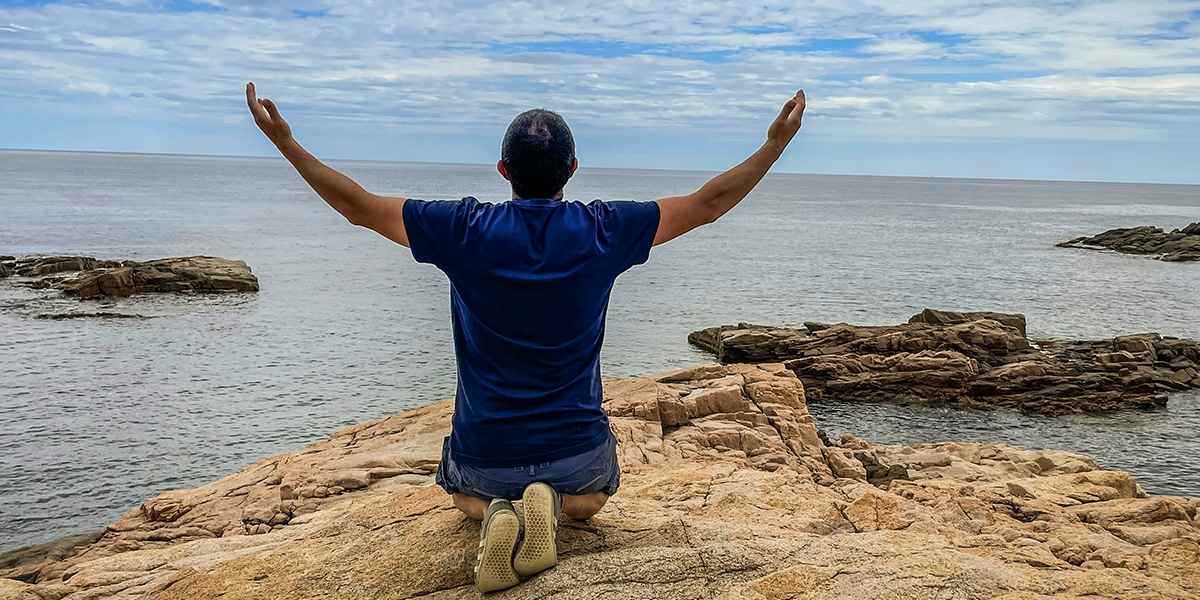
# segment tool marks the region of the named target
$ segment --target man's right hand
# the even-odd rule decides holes
[[[786,102],[779,114],[769,127],[767,135],[768,141],[779,144],[781,150],[788,145],[801,127],[801,122],[806,103],[803,90],[798,90],[793,98]]]
[[[271,100],[266,98],[260,100],[256,96],[254,84],[250,81],[246,86],[246,93],[247,103],[257,125],[263,132],[277,147],[292,138],[290,127],[280,114],[277,108]]]

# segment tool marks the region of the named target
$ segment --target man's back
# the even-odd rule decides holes
[[[493,205],[467,198],[458,202],[406,202],[404,218],[414,259],[438,266],[450,278],[452,315],[459,376],[451,451],[463,463],[484,467],[508,467],[542,463],[588,451],[607,440],[607,421],[601,407],[599,356],[609,295],[616,275],[646,260],[658,225],[658,209],[655,203],[618,202],[585,204],[548,199],[520,199]]]

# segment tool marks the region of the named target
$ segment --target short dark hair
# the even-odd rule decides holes
[[[563,189],[572,172],[575,156],[575,148],[572,134],[564,119],[556,113],[545,109],[533,109],[520,114],[512,122],[508,128],[502,143],[501,159],[507,171],[514,194],[519,198],[552,198]]]

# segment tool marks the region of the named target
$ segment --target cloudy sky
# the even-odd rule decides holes
[[[246,155],[272,154],[244,108],[243,85],[250,80],[279,104],[299,140],[321,157],[476,163],[494,163],[503,129],[517,112],[537,105],[562,112],[576,132],[581,162],[590,166],[715,170],[732,166],[757,146],[779,105],[801,87],[810,99],[803,132],[777,169],[792,172],[1200,183],[1200,3],[1196,0],[813,1],[487,0],[317,0],[234,2],[222,0],[0,0],[0,147]]]

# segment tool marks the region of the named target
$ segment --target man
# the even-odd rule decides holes
[[[435,202],[375,195],[316,159],[299,145],[271,99],[257,99],[252,82],[246,87],[247,101],[256,123],[318,195],[355,225],[367,227],[410,249],[416,261],[435,264],[450,278],[454,342],[459,373],[451,435],[446,438],[436,479],[464,514],[482,521],[475,582],[482,592],[504,589],[556,564],[555,534],[560,512],[580,521],[597,514],[620,484],[615,442],[603,411],[599,359],[608,300],[616,276],[647,259],[651,248],[717,219],[746,196],[779,157],[799,129],[805,105],[803,90],[787,101],[768,129],[765,144],[738,166],[714,178],[692,194],[646,202],[565,202],[563,188],[578,166],[571,132],[559,114],[536,109],[519,115],[507,129],[497,170],[512,186],[511,201],[485,205],[469,197],[457,202]],[[510,501],[521,498],[525,520],[523,527]]]

